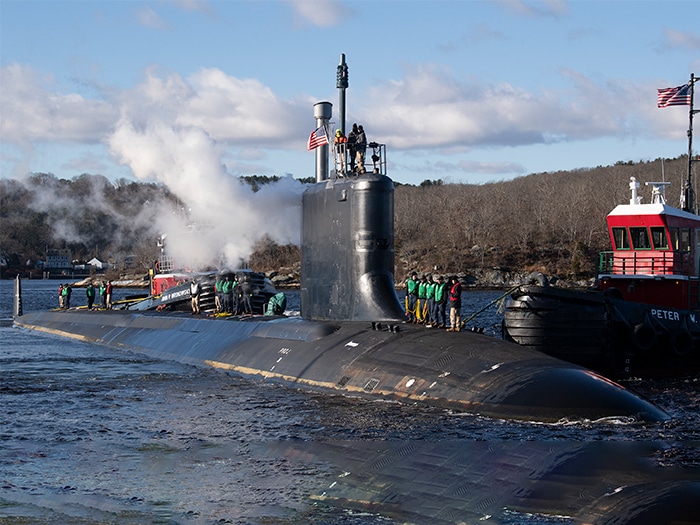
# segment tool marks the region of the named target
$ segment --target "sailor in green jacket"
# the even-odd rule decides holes
[[[62,304],[64,309],[69,309],[70,307],[70,299],[72,290],[69,284],[64,284],[64,286],[62,292],[63,303]]]
[[[425,275],[421,275],[419,284],[418,285],[418,296],[416,306],[416,321],[420,323],[424,322],[427,308],[427,298],[426,291],[427,283]]]
[[[437,283],[434,281],[432,275],[428,274],[426,289],[427,309],[427,314],[425,317],[425,323],[428,328],[435,326],[435,288]]]
[[[437,276],[437,284],[435,288],[435,300],[436,306],[435,310],[436,314],[436,321],[437,327],[442,328],[446,328],[446,309],[448,292],[448,288],[447,284],[444,280],[443,276]]]
[[[93,282],[89,282],[86,289],[87,305],[87,309],[91,311],[94,303],[95,295],[95,289],[92,283]]]
[[[233,283],[228,275],[226,275],[222,284],[223,307],[223,311],[227,313],[232,313],[232,297]]]
[[[223,294],[222,289],[223,282],[221,277],[217,277],[214,288],[215,288],[215,301],[216,313],[219,313],[223,311],[223,304],[222,298]]]
[[[406,314],[408,318],[408,322],[412,323],[416,323],[416,306],[418,295],[418,285],[419,283],[416,272],[412,272],[411,277],[407,280],[406,301]]]

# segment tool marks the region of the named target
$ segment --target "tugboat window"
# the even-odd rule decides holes
[[[667,250],[669,247],[668,242],[668,238],[664,227],[651,227],[651,233],[654,249],[659,250]]]
[[[671,246],[674,251],[676,251],[680,250],[680,241],[679,228],[677,227],[671,227],[670,229],[669,227],[671,238]]]
[[[688,228],[682,228],[681,231],[681,250],[684,251],[690,251],[691,242],[690,241],[690,229]]]
[[[651,245],[647,228],[643,227],[631,227],[630,232],[633,248],[637,250],[642,249],[651,249]]]
[[[616,250],[630,250],[630,245],[629,240],[627,234],[626,228],[620,227],[613,227],[613,237]]]

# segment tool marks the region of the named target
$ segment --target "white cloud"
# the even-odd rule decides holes
[[[496,0],[500,3],[504,5],[510,10],[520,15],[533,16],[552,16],[556,17],[568,14],[568,6],[565,0],[536,0],[532,1],[522,0]]]
[[[700,34],[696,34],[678,31],[668,28],[664,28],[664,36],[666,44],[670,47],[679,47],[686,48],[690,50],[700,50]]]
[[[332,27],[338,25],[352,15],[352,11],[348,7],[338,0],[288,0],[297,15],[305,21],[319,27]]]
[[[39,141],[72,143],[94,143],[99,142],[118,115],[113,106],[105,101],[87,99],[80,95],[72,93],[63,94],[52,90],[54,82],[51,77],[38,75],[32,68],[16,64],[12,64],[0,69],[0,84],[3,88],[0,92],[0,111],[2,115],[0,122],[0,140],[16,144],[30,143]]]
[[[369,135],[382,136],[393,149],[442,149],[449,146],[496,147],[526,145],[564,141],[587,140],[603,137],[627,138],[633,132],[645,136],[667,132],[660,129],[673,129],[677,123],[663,123],[656,118],[656,90],[651,83],[642,84],[616,80],[598,83],[572,70],[560,72],[571,86],[565,90],[544,90],[533,92],[509,83],[488,84],[475,80],[464,82],[455,78],[448,70],[434,67],[421,67],[410,71],[401,79],[387,82],[374,88],[366,102],[368,108],[361,117]]]
[[[166,29],[167,25],[163,19],[150,7],[145,7],[137,11],[136,15],[138,23],[143,26],[155,29]]]
[[[197,11],[205,14],[212,15],[212,9],[210,5],[207,1],[203,0],[176,0],[176,4],[182,9],[189,12]]]
[[[114,154],[140,178],[151,178],[163,171],[167,158],[176,161],[171,169],[192,181],[184,151],[207,170],[219,173],[270,173],[264,163],[285,153],[302,151],[311,125],[310,109],[316,98],[282,99],[257,79],[235,77],[215,68],[203,69],[187,77],[155,69],[147,70],[143,81],[129,90],[99,93],[91,100],[75,93],[57,93],[52,77],[42,77],[30,68],[14,64],[0,69],[0,113],[0,140],[29,155],[34,143],[51,143],[72,145],[109,143]],[[599,82],[570,69],[559,73],[568,84],[567,89],[532,91],[511,83],[486,83],[480,79],[459,79],[450,69],[430,65],[413,68],[398,79],[387,80],[355,98],[353,120],[364,125],[370,141],[376,138],[395,151],[437,153],[448,163],[457,164],[467,150],[473,159],[474,151],[512,146],[595,140],[601,138],[659,137],[680,139],[687,126],[687,112],[655,108],[657,81],[637,82],[615,79]],[[487,167],[457,165],[454,169],[484,171]],[[277,168],[276,173],[291,171],[288,167]],[[13,162],[3,158],[4,166]],[[4,168],[4,173],[16,171]]]

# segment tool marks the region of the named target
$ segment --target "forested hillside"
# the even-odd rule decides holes
[[[432,266],[452,272],[476,268],[500,268],[522,271],[537,270],[570,278],[593,276],[598,251],[609,249],[605,217],[618,204],[629,203],[629,177],[636,177],[642,184],[641,194],[648,203],[652,191],[642,183],[662,180],[662,161],[658,160],[641,163],[619,163],[613,166],[528,175],[510,181],[480,185],[454,184],[426,181],[419,187],[401,186],[396,189],[396,274],[415,268],[428,271]],[[667,196],[669,204],[678,206],[682,184],[687,176],[687,157],[664,161],[664,178],[671,183]]]
[[[397,184],[395,195],[395,236],[397,281],[409,271],[470,272],[477,269],[498,267],[507,270],[524,272],[537,270],[570,278],[591,276],[594,271],[597,252],[609,248],[604,216],[616,205],[630,201],[629,178],[635,176],[641,183],[662,180],[662,160],[642,163],[621,163],[611,166],[562,172],[533,174],[508,181],[478,185],[444,183],[439,180],[427,180],[419,186]],[[0,179],[0,253],[12,270],[25,271],[43,258],[49,249],[70,248],[74,260],[82,262],[94,257],[118,262],[128,255],[135,255],[135,269],[145,271],[157,257],[155,213],[186,213],[187,205],[161,185],[120,179],[114,183],[102,176],[83,174],[67,181],[48,174],[34,174],[23,180]],[[299,248],[294,245],[280,246],[265,236],[261,226],[259,242],[248,260],[253,269],[267,271],[299,262]],[[672,182],[667,196],[670,204],[677,206],[682,183],[686,176],[687,157],[665,160],[665,180]],[[243,180],[255,191],[263,185],[276,183],[277,177],[250,177]],[[641,194],[647,202],[651,191],[643,185]]]

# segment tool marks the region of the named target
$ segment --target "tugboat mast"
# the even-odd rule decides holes
[[[692,183],[692,163],[696,162],[700,159],[693,159],[692,141],[693,129],[693,114],[700,112],[700,110],[694,110],[693,106],[694,98],[694,85],[697,79],[692,72],[691,74],[689,85],[690,94],[689,127],[687,132],[688,138],[688,159],[687,178],[683,192],[683,201],[682,210],[688,212],[695,213],[695,196]]]

